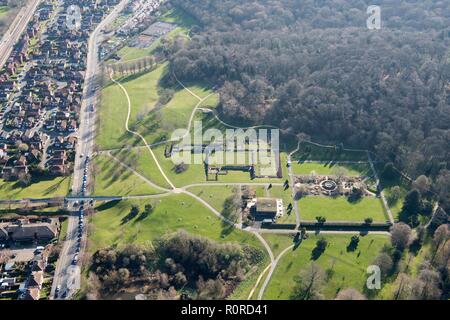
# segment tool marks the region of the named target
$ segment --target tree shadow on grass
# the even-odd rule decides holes
[[[121,200],[115,200],[111,201],[108,201],[101,205],[96,208],[96,211],[100,212],[103,211],[108,210],[116,206]]]
[[[121,219],[121,225],[123,225],[127,223],[136,217],[139,213],[139,212],[137,209],[136,211],[132,209],[126,216]]]
[[[65,178],[54,184],[49,187],[44,191],[44,195],[48,195],[53,193],[55,192],[59,189],[63,182],[67,180],[68,178],[69,177],[65,177]]]

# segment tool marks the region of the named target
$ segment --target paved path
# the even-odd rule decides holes
[[[283,255],[295,246],[293,245],[292,245],[282,251],[278,256],[272,263],[267,276],[258,294],[258,300],[262,300],[262,298],[267,286],[268,285],[275,270],[278,263]]]

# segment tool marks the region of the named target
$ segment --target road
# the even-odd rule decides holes
[[[12,51],[14,46],[18,41],[23,32],[25,31],[28,23],[33,16],[41,0],[31,0],[26,6],[21,9],[9,28],[4,35],[0,43],[0,70],[7,61]]]
[[[83,179],[85,176],[85,186],[89,186],[89,169],[86,163],[86,157],[93,153],[95,130],[95,107],[97,100],[97,81],[96,76],[98,72],[99,60],[99,45],[102,40],[102,30],[115,19],[118,15],[125,7],[129,0],[122,0],[96,28],[92,33],[89,39],[88,46],[88,53],[82,104],[80,112],[80,125],[78,133],[78,140],[76,156],[74,167],[72,193],[75,196],[85,195],[89,193],[89,187],[83,188]],[[80,282],[80,261],[76,267],[72,266],[72,261],[77,248],[79,213],[75,207],[71,207],[73,213],[68,219],[68,224],[67,239],[64,243],[56,268],[50,297],[55,299],[55,291],[58,286],[61,293],[66,292],[67,294],[61,298],[69,299],[74,295],[79,288]],[[78,256],[82,257],[82,248]],[[87,236],[83,234],[83,240]]]

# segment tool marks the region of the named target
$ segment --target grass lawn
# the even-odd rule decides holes
[[[373,197],[365,197],[355,203],[349,202],[346,197],[338,197],[334,198],[322,196],[308,196],[299,200],[299,208],[301,220],[314,220],[318,216],[322,216],[326,217],[328,221],[364,221],[364,219],[370,217],[377,222],[384,222],[388,220],[388,217],[386,216],[380,199]]]
[[[174,94],[168,103],[163,106],[158,106],[160,85],[160,81],[167,69],[167,64],[161,64],[154,70],[119,79],[130,96],[131,104],[131,114],[129,124],[130,129],[141,133],[150,144],[159,141],[169,139],[174,130],[187,127],[193,110],[198,103],[198,99],[179,86],[174,89]],[[120,87],[114,84],[110,84],[103,89],[102,96],[102,105],[99,111],[100,115],[99,133],[97,137],[97,143],[101,149],[109,149],[133,146],[143,144],[141,140],[125,131],[125,123],[128,111],[127,99]],[[199,85],[190,85],[189,89],[200,97],[206,97],[211,91]],[[211,102],[212,98],[206,100]]]
[[[334,299],[339,290],[351,287],[363,292],[367,276],[366,269],[374,260],[383,246],[390,241],[388,237],[380,235],[371,235],[360,237],[359,245],[355,251],[347,251],[347,247],[350,242],[351,235],[322,235],[328,242],[328,246],[325,251],[315,262],[322,267],[324,271],[330,270],[331,274],[323,289],[323,292],[326,299]],[[294,250],[289,250],[280,260],[263,297],[264,299],[285,300],[289,299],[295,285],[295,278],[301,270],[308,266],[312,261],[312,250],[316,247],[316,242],[321,236],[310,235],[310,237],[302,242],[299,247]],[[263,236],[275,250],[277,254],[292,244],[292,237],[283,235],[273,235],[267,234]]]
[[[301,175],[308,175],[313,171],[319,175],[331,175],[335,174],[335,170],[342,168],[347,170],[349,176],[357,176],[355,177],[364,176],[371,176],[372,172],[369,163],[353,164],[325,163],[312,162],[300,163],[294,161],[292,164],[293,173]]]
[[[68,219],[65,219],[61,224],[61,228],[59,236],[59,241],[64,241],[66,237],[68,228]]]
[[[390,209],[394,217],[394,219],[398,219],[398,217],[402,209],[404,200],[406,195],[408,191],[403,187],[400,187],[400,197],[395,201],[390,201],[390,197],[392,190],[393,186],[388,186],[383,189],[383,191],[387,200]]]
[[[154,183],[162,187],[168,188],[170,187],[165,179],[156,165],[153,158],[147,148],[143,147],[141,148],[136,148],[129,150],[124,149],[119,151],[113,152],[112,154],[124,163],[131,167],[140,174],[148,179]]]
[[[17,186],[17,182],[13,181],[11,182],[0,179],[0,198],[5,199],[12,199],[35,198],[41,198],[61,196],[66,196],[68,193],[71,186],[71,177],[58,177],[50,180],[44,180],[37,182],[33,183],[27,187],[23,188],[19,186]]]
[[[95,176],[94,194],[98,196],[110,196],[119,195],[123,196],[128,195],[140,195],[159,194],[161,191],[153,187],[137,176],[131,171],[126,168],[121,166],[107,155],[99,155],[94,158]]]
[[[194,187],[188,188],[188,191],[198,196],[203,199],[207,202],[213,207],[220,212],[224,209],[224,204],[226,199],[233,195],[233,189],[238,187],[232,186],[210,186],[206,187]]]
[[[131,243],[148,243],[165,234],[183,229],[192,234],[203,236],[222,242],[227,241],[250,245],[259,248],[265,253],[264,248],[254,235],[235,229],[223,224],[218,218],[200,203],[186,195],[172,195],[172,196],[146,200],[112,202],[97,206],[97,213],[90,218],[91,228],[88,247],[89,252],[93,253],[99,249],[111,246],[121,246]],[[267,263],[267,257],[236,290],[232,297],[234,299],[245,299],[249,292],[257,276]],[[132,204],[138,205],[142,211],[146,203],[153,203],[155,210],[147,217],[138,216],[126,222],[125,217],[129,214]]]
[[[90,236],[89,251],[93,253],[98,249],[110,246],[119,246],[131,243],[144,243],[155,239],[165,234],[182,229],[195,234],[222,241],[235,241],[262,248],[261,244],[252,234],[233,229],[223,223],[201,203],[186,195],[174,195],[155,199],[115,202],[97,206],[97,212],[91,219],[93,230]],[[155,208],[152,214],[144,218],[139,215],[130,221],[124,223],[123,219],[127,216],[133,204],[138,205],[143,210],[145,203],[152,203]]]
[[[139,141],[125,130],[125,123],[128,111],[128,107],[126,97],[118,85],[111,83],[102,90],[102,104],[99,110],[99,118],[100,120],[97,138],[97,144],[104,149],[110,149],[122,146],[131,145],[135,144]],[[130,96],[132,105],[130,120],[130,125],[136,122],[136,118],[144,116],[154,108],[159,98],[157,91],[157,84],[165,69],[165,65],[159,65],[157,68],[150,72],[139,74],[132,77],[121,79]]]

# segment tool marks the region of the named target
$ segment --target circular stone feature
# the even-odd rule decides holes
[[[321,188],[327,191],[333,191],[337,189],[337,185],[335,181],[331,180],[325,180],[320,183]]]

